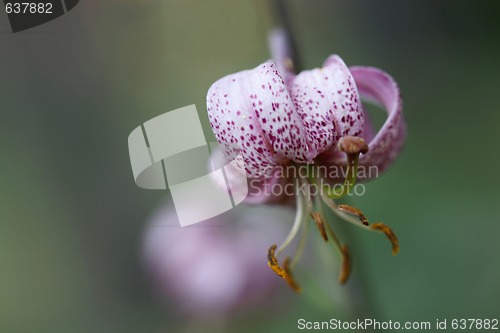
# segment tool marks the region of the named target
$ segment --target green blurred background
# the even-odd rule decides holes
[[[224,75],[255,66],[269,57],[265,37],[272,23],[266,0],[82,1],[73,11],[57,20],[28,31],[11,34],[6,15],[0,13],[0,297],[0,332],[175,332],[183,328],[173,311],[158,298],[140,261],[142,231],[151,212],[166,199],[166,192],[140,190],[133,182],[127,146],[127,135],[138,125],[159,114],[193,103],[197,104],[207,138],[213,139],[207,120],[204,97],[211,83]],[[298,0],[287,2],[292,25],[305,68],[318,67],[330,53],[340,54],[348,65],[370,65],[384,69],[396,79],[402,91],[409,134],[406,148],[395,165],[380,179],[367,185],[367,193],[350,201],[374,220],[382,220],[396,229],[402,249],[397,257],[391,257],[385,239],[348,227],[345,232],[351,236],[355,254],[355,275],[350,289],[360,288],[366,301],[366,313],[351,314],[351,318],[366,317],[396,321],[465,318],[500,318],[500,221],[497,209],[500,183],[498,146],[500,118],[500,3],[494,1]],[[306,294],[290,297],[284,285],[282,306],[271,312],[259,313],[258,309],[237,315],[229,325],[231,332],[296,332],[298,318],[319,321],[337,317],[331,304]],[[323,288],[338,289],[334,277]]]

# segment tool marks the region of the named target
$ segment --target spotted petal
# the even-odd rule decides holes
[[[323,67],[301,72],[293,81],[290,89],[296,105],[297,111],[301,116],[307,135],[307,139],[315,152],[320,153],[330,149],[336,149],[336,143],[340,137],[345,135],[358,136],[362,133],[364,117],[359,95],[353,77],[342,59],[336,55],[332,55],[325,62]]]
[[[238,154],[242,154],[248,177],[253,178],[260,178],[275,166],[284,164],[291,160],[300,163],[312,162],[313,155],[309,150],[306,140],[305,131],[299,115],[296,111],[290,95],[286,88],[283,80],[273,63],[268,61],[251,70],[244,71],[227,76],[217,81],[210,87],[207,97],[207,107],[210,123],[218,142],[223,148],[227,158],[232,159]]]
[[[378,166],[380,172],[384,171],[387,167],[391,165],[398,156],[404,145],[406,137],[406,126],[402,110],[403,105],[398,85],[391,76],[381,70],[371,67],[353,67],[350,72],[352,72],[361,95],[382,105],[388,113],[388,117],[382,127],[374,138],[369,144],[369,149],[368,153],[360,158],[360,164],[370,166],[374,165]]]
[[[398,156],[404,145],[406,137],[406,126],[402,110],[403,105],[398,85],[391,76],[379,69],[371,67],[365,67],[357,66],[350,69],[362,98],[380,105],[386,110],[388,116],[385,122],[378,132],[374,137],[369,133],[364,133],[363,137],[370,138],[368,153],[360,156],[359,165],[369,167],[377,167],[377,173],[368,173],[373,176],[382,172],[390,166]],[[345,157],[339,154],[335,154],[323,163],[327,164],[346,165]]]

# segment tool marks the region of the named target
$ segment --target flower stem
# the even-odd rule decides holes
[[[289,8],[287,8],[286,1],[282,0],[271,0],[271,11],[275,20],[276,24],[281,27],[281,28],[285,34],[286,42],[287,40],[288,55],[293,64],[293,68],[294,68],[296,72],[300,72],[302,68],[300,58],[298,54],[297,46],[291,26],[291,22],[289,12]]]

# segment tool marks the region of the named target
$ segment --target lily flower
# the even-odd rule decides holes
[[[324,240],[333,242],[343,259],[340,282],[344,283],[349,275],[351,263],[347,245],[340,242],[329,223],[325,220],[324,205],[340,217],[367,230],[381,232],[391,240],[393,255],[400,251],[397,238],[390,228],[381,223],[370,224],[359,208],[338,204],[334,201],[350,193],[357,179],[369,180],[388,168],[398,156],[404,144],[406,133],[399,88],[391,76],[379,69],[371,67],[348,67],[338,55],[329,56],[321,67],[294,74],[292,59],[287,52],[284,36],[278,32],[271,36],[271,48],[276,61],[268,60],[255,68],[226,76],[215,82],[207,92],[207,107],[210,124],[226,159],[231,160],[240,154],[249,182],[249,195],[246,200],[250,203],[281,203],[295,197],[296,217],[292,229],[281,246],[272,245],[268,252],[268,263],[275,273],[286,280],[290,287],[297,292],[300,288],[292,278],[291,270],[300,257],[304,241],[300,241],[297,251],[293,258],[286,258],[280,266],[277,258],[296,236],[301,228],[306,228],[308,220],[314,221]],[[379,131],[375,132],[361,101],[362,99],[379,104],[387,111],[388,117]],[[375,174],[357,173],[362,166],[377,169]],[[268,191],[278,186],[283,189],[292,187],[295,191]],[[344,170],[340,173],[332,173],[331,170]]]

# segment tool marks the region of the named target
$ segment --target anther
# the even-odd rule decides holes
[[[348,248],[346,244],[343,244],[341,248],[341,252],[343,257],[341,273],[340,272],[339,281],[342,285],[343,284],[347,281],[350,275],[351,271],[351,263],[350,256]]]
[[[367,219],[361,211],[357,208],[347,205],[343,204],[339,204],[338,207],[339,210],[346,213],[357,216],[362,223],[363,225],[368,226],[369,224]]]
[[[268,253],[268,266],[279,276],[283,278],[285,278],[286,274],[286,272],[280,267],[277,259],[275,255],[275,251],[277,246],[276,243],[269,248]]]
[[[391,243],[392,245],[392,254],[395,255],[399,252],[399,243],[397,238],[393,231],[392,232],[391,228],[386,225],[382,223],[376,223],[371,225],[371,229],[376,230],[378,230],[384,233]]]
[[[289,287],[294,291],[298,293],[302,290],[296,281],[295,281],[291,272],[290,265],[290,258],[286,258],[283,264],[283,268],[279,266],[278,260],[275,255],[275,251],[277,246],[274,244],[269,248],[268,253],[268,266],[279,276],[284,279]]]
[[[328,238],[325,227],[325,222],[321,214],[317,212],[311,212],[310,215],[311,217],[315,223],[322,237],[325,241],[328,241]]]

